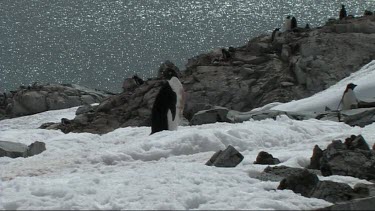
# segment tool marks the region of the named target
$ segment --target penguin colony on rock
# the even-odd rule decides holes
[[[174,72],[170,72],[170,75],[167,77],[168,81],[163,84],[158,94],[157,95],[153,105],[151,117],[151,134],[165,130],[177,130],[180,120],[182,116],[185,98],[185,95],[183,87],[178,77]],[[353,90],[357,85],[351,83],[347,85],[338,107],[342,104],[342,110],[347,110],[355,108],[358,108],[358,101]],[[283,25],[283,31],[288,32],[292,31],[297,28],[297,21],[295,17],[291,16],[287,16]],[[231,59],[230,53],[225,48],[221,48],[222,60],[227,60]],[[345,5],[342,5],[339,15],[340,20],[344,19],[347,15]],[[271,40],[272,41],[281,33],[277,27],[272,33]],[[138,85],[143,83],[142,79],[135,75],[133,78]],[[310,28],[309,24],[306,24],[305,29],[309,29]]]

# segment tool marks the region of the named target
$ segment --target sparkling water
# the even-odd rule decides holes
[[[120,91],[123,79],[136,73],[144,79],[154,77],[160,64],[169,59],[183,71],[188,59],[217,47],[242,46],[255,36],[266,33],[271,33],[274,28],[281,27],[284,16],[291,15],[296,17],[299,25],[304,27],[307,22],[312,27],[324,24],[328,18],[337,18],[342,4],[346,5],[347,14],[362,15],[365,9],[375,11],[375,0],[344,1],[332,0],[175,0],[124,0],[120,1],[110,0],[0,0],[0,91],[12,90],[21,85],[28,85],[34,82],[47,83],[74,83],[115,92]]]

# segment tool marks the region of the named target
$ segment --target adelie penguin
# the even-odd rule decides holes
[[[354,92],[354,88],[358,85],[352,84],[354,83],[349,83],[346,88],[344,92],[341,100],[340,103],[342,103],[342,110],[348,110],[358,108],[358,101],[356,96]]]
[[[165,130],[177,130],[179,124],[182,117],[183,110],[184,106],[185,96],[183,87],[180,81],[175,74],[170,75],[170,79],[163,84],[158,94],[157,95],[152,108],[151,123],[151,134]]]
[[[345,5],[341,5],[342,7],[339,14],[339,19],[341,20],[346,17],[347,17],[347,13],[345,7]]]
[[[285,20],[284,21],[283,30],[286,31],[290,31],[296,28],[297,26],[297,21],[295,17],[293,16],[287,16]]]

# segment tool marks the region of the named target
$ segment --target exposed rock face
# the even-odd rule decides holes
[[[231,47],[229,51],[230,58],[223,59],[221,50],[202,54],[188,60],[185,71],[181,72],[181,81],[186,92],[184,116],[190,121],[198,111],[214,109],[217,105],[234,111],[243,112],[274,102],[285,102],[306,97],[325,89],[357,70],[362,66],[375,58],[375,34],[372,29],[375,22],[375,17],[370,16],[360,18],[331,22],[322,28],[297,30],[293,32],[279,33],[271,43],[271,35],[263,35],[250,40],[247,45],[235,48]],[[151,108],[155,97],[160,88],[161,79],[165,77],[172,71],[179,75],[180,71],[171,62],[167,61],[159,67],[158,78],[149,80],[134,89],[112,97],[102,103],[94,112],[90,112],[80,117],[80,124],[74,120],[68,127],[59,126],[65,131],[105,133],[119,127],[132,126],[150,126]],[[256,114],[261,119],[268,115],[263,114]],[[297,114],[296,118],[306,118],[305,116]]]
[[[254,164],[269,165],[273,165],[281,163],[279,162],[281,161],[277,158],[275,158],[270,154],[266,152],[262,151],[260,152],[259,153],[257,157],[255,162],[254,160]]]
[[[36,141],[28,146],[24,144],[13,142],[4,141],[0,141],[0,157],[4,157],[4,156],[13,158],[22,157],[27,157],[39,154],[44,151],[46,150],[45,143]]]
[[[90,89],[76,85],[43,85],[33,84],[32,86],[24,87],[12,92],[11,96],[7,95],[6,100],[2,100],[2,106],[0,106],[0,110],[5,107],[6,112],[5,112],[8,117],[13,117],[33,114],[50,110],[54,110],[68,108],[85,104],[89,104],[101,102],[105,98],[109,96],[109,93]]]
[[[227,108],[219,107],[214,107],[213,109],[198,111],[200,112],[195,113],[190,122],[190,125],[199,125],[212,123],[221,122],[229,122],[229,120],[227,118],[227,114],[229,110]]]
[[[323,155],[320,161],[321,163],[320,169],[323,176],[336,175],[351,176],[363,179],[371,180],[375,180],[375,152],[371,150],[362,136],[352,136],[343,143],[339,140],[334,141],[323,151]]]
[[[210,166],[221,167],[236,167],[243,159],[245,157],[232,146],[230,145],[223,151],[221,150],[215,153],[206,164],[206,165]]]

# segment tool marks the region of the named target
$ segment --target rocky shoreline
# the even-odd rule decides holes
[[[181,71],[172,63],[167,61],[160,66],[158,77],[146,80],[143,84],[134,84],[127,86],[123,93],[109,97],[98,106],[91,107],[85,112],[77,115],[75,119],[54,124],[50,123],[42,126],[42,128],[59,129],[66,133],[73,132],[107,133],[121,127],[134,126],[149,126],[152,105],[163,79],[162,71],[173,70],[179,74],[187,95],[184,113],[185,120],[183,124],[192,124],[193,116],[198,112],[212,109],[218,106],[238,112],[248,112],[254,108],[263,106],[273,102],[287,102],[307,97],[325,89],[351,74],[367,63],[375,59],[375,16],[356,17],[342,20],[330,20],[324,26],[311,29],[298,28],[291,32],[277,33],[273,40],[270,34],[257,37],[250,40],[245,46],[228,48],[229,57],[224,58],[221,49],[216,49],[210,52],[189,59],[185,70]],[[131,83],[132,78],[124,80]],[[217,121],[226,121],[224,118]]]

